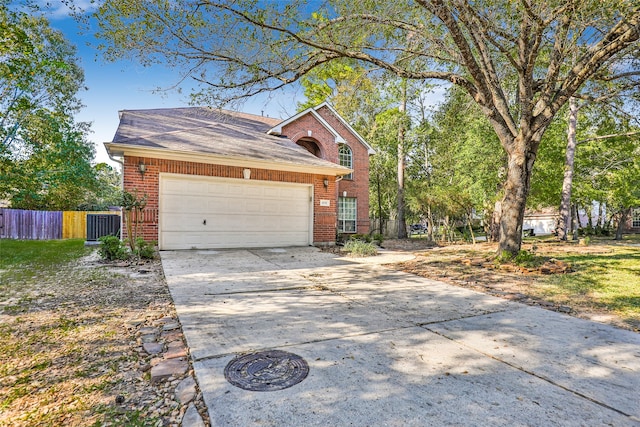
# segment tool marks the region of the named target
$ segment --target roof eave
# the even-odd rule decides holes
[[[172,150],[164,148],[155,148],[109,142],[103,143],[109,154],[116,156],[130,156],[160,158],[164,159],[231,166],[264,169],[291,172],[306,173],[336,176],[342,176],[350,174],[354,170],[337,165],[328,165],[326,166],[273,161],[246,157],[230,156],[199,152]]]

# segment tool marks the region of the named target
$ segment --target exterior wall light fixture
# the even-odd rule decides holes
[[[323,186],[324,184],[325,189],[327,189],[329,184],[329,181],[326,177],[323,181]]]
[[[141,160],[140,163],[138,165],[138,170],[143,177],[146,171],[146,166]]]

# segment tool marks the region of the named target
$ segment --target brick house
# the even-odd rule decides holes
[[[123,186],[125,191],[147,195],[147,204],[141,224],[141,232],[146,240],[156,240],[160,249],[259,247],[334,244],[337,233],[369,233],[369,156],[375,152],[339,115],[329,104],[324,103],[285,120],[201,107],[121,111],[119,125],[113,140],[105,145],[110,156],[122,158],[123,167]]]

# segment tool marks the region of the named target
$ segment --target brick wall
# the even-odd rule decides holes
[[[141,224],[141,235],[147,241],[158,241],[159,195],[159,173],[166,173],[243,179],[243,167],[239,167],[160,159],[154,158],[126,156],[124,164],[124,189],[132,193],[136,191],[140,195],[147,195],[147,204]],[[314,189],[314,230],[313,237],[314,243],[323,244],[335,243],[337,217],[336,208],[336,186],[333,177],[312,174],[278,171],[252,168],[251,179],[256,180],[285,182],[292,183],[312,184]],[[139,165],[142,161],[147,169],[143,176],[139,171]],[[329,200],[330,207],[320,206],[320,199]],[[325,189],[323,181],[327,177],[330,185]],[[123,234],[126,238],[126,229]]]
[[[360,142],[326,106],[318,110],[318,114],[334,129],[338,132],[352,150],[354,171],[352,179],[344,179],[337,183],[334,194],[335,201],[346,192],[348,197],[357,197],[357,233],[362,234],[368,233],[370,229],[369,214],[369,155],[367,147]],[[335,141],[335,136],[331,133],[310,113],[283,127],[282,134],[295,142],[303,138],[314,140],[321,150],[323,159],[333,162],[338,164],[338,145]],[[337,205],[334,205],[334,209],[337,218]]]

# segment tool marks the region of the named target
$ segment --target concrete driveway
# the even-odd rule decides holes
[[[161,252],[165,274],[193,360],[196,376],[214,426],[550,426],[640,425],[640,334],[516,303],[383,267],[380,262],[398,259],[389,254],[357,262],[309,248]],[[225,380],[224,367],[240,353],[272,349],[283,350],[303,357],[309,365],[309,374],[302,382],[280,391],[246,391]]]

